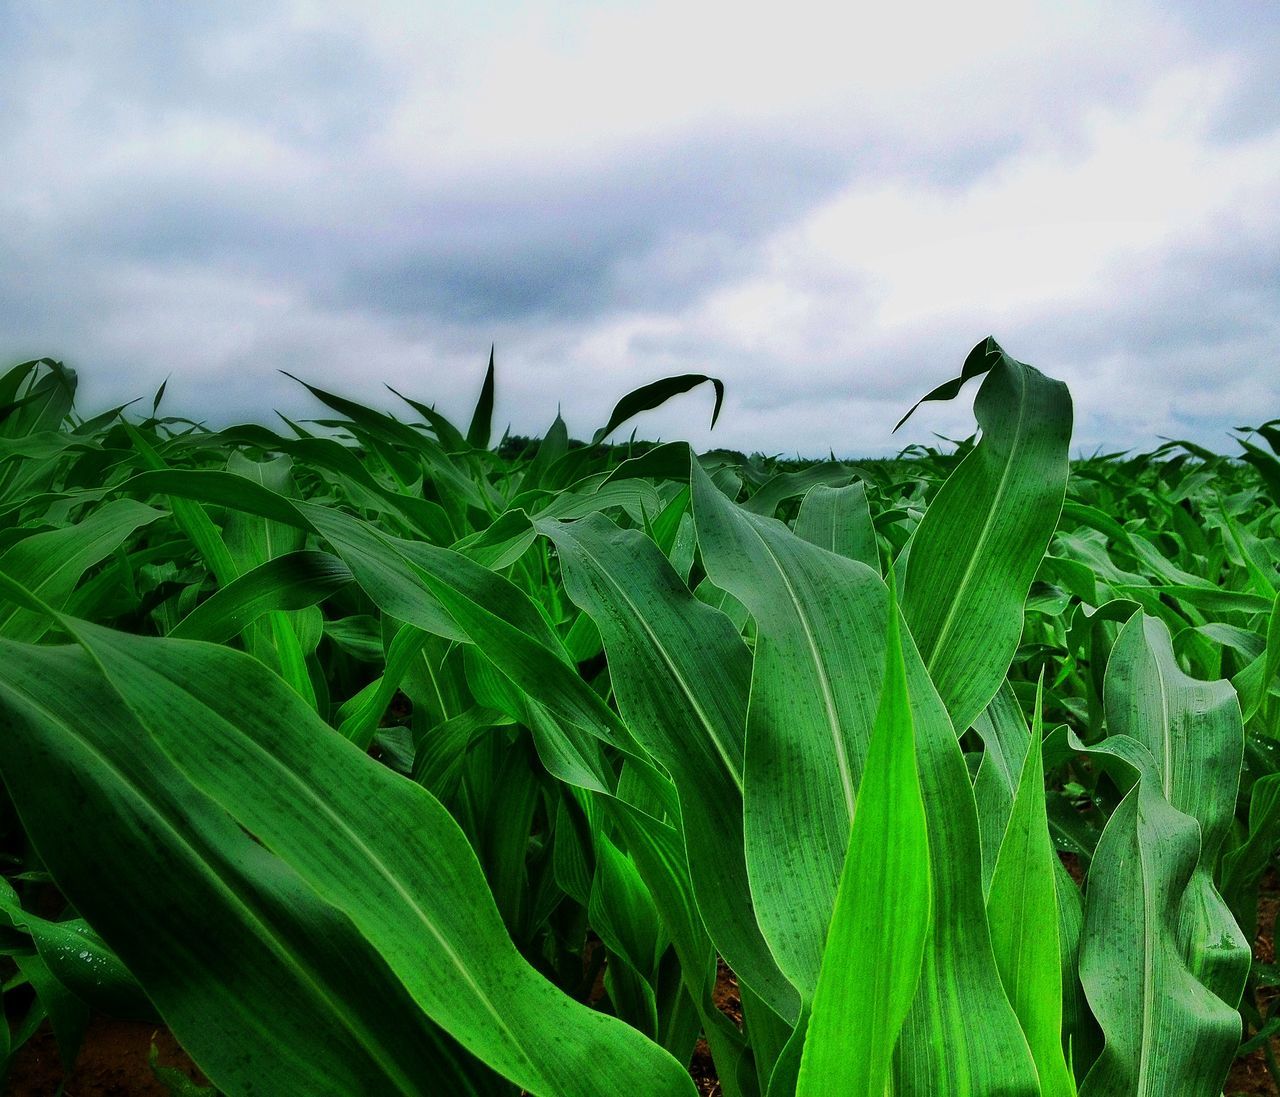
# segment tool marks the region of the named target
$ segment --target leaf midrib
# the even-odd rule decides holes
[[[794,608],[796,615],[802,626],[805,639],[810,651],[825,705],[847,810],[851,821],[854,815],[855,801],[847,749],[841,731],[841,724],[829,677],[804,606],[787,576],[780,560],[756,525],[748,518],[745,524],[755,536],[776,569]]]
[[[1019,411],[1013,438],[991,506],[987,508],[979,536],[968,559],[962,576],[949,605],[941,627],[926,659],[926,667],[932,676],[937,657],[944,649],[956,622],[959,607],[972,581],[978,560],[994,527],[996,513],[1006,493],[1015,459],[1025,443],[1023,428],[1027,407],[1026,394],[1026,377],[1017,373],[1017,382],[1021,390],[1019,394]]]

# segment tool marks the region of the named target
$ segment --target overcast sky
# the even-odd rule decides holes
[[[0,359],[57,356],[80,371],[85,412],[153,391],[171,374],[165,408],[220,424],[322,412],[279,368],[367,402],[383,402],[383,381],[466,422],[492,341],[497,343],[499,427],[540,435],[561,406],[572,434],[588,437],[623,392],[668,373],[717,374],[729,389],[719,426],[708,435],[711,392],[698,390],[640,421],[641,434],[776,453],[870,455],[972,428],[970,389],[956,406],[927,405],[897,437],[889,429],[921,393],[955,374],[971,345],[993,333],[1011,354],[1069,382],[1076,403],[1076,447],[1152,447],[1161,436],[1187,437],[1230,452],[1229,428],[1280,415],[1280,10],[1276,0],[939,5],[596,0],[582,3],[76,3],[0,1]]]

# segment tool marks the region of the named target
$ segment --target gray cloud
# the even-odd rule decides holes
[[[357,36],[290,16],[289,7],[231,0],[214,5],[177,5],[158,0],[137,0],[112,5],[109,11],[89,0],[38,5],[13,1],[0,6],[6,33],[0,40],[0,57],[9,75],[50,95],[60,83],[76,89],[79,101],[74,117],[100,135],[120,134],[140,124],[184,114],[252,119],[253,125],[294,144],[326,148],[336,141],[351,142],[374,130],[380,110],[399,93],[400,82]],[[0,133],[22,125],[23,111],[0,123]]]
[[[499,340],[500,410],[522,432],[541,430],[563,397],[575,430],[586,435],[621,393],[664,372],[713,371],[729,382],[729,404],[713,438],[696,395],[649,419],[654,432],[777,452],[891,452],[888,427],[919,394],[955,370],[971,343],[993,330],[1013,352],[1072,382],[1081,444],[1148,445],[1162,432],[1221,442],[1227,424],[1280,412],[1276,381],[1280,219],[1256,213],[1170,227],[1165,239],[1105,265],[1100,283],[1075,286],[1058,301],[939,309],[908,325],[884,319],[883,243],[850,239],[836,262],[797,242],[814,216],[851,193],[946,196],[962,217],[967,199],[1032,159],[1059,157],[1065,175],[1090,150],[1099,116],[1137,117],[1165,75],[1204,62],[1230,76],[1198,126],[1205,166],[1277,131],[1274,54],[1280,49],[1280,21],[1261,4],[1184,5],[1170,22],[1137,3],[1120,9],[1106,39],[1085,36],[977,67],[925,96],[850,88],[763,116],[691,111],[632,128],[623,139],[596,129],[544,149],[514,134],[475,135],[459,154],[451,94],[488,51],[485,26],[414,29],[413,48],[397,52],[356,16],[309,3],[182,6],[155,2],[118,5],[0,3],[0,60],[10,78],[0,119],[0,152],[12,168],[0,184],[0,328],[9,357],[53,353],[80,365],[87,398],[102,403],[149,392],[172,371],[172,403],[219,422],[315,408],[273,371],[282,367],[373,401],[385,379],[465,417],[490,339]],[[920,432],[967,433],[966,406],[922,415]],[[1280,199],[1280,171],[1249,193]],[[1173,29],[1134,52],[1151,26]]]

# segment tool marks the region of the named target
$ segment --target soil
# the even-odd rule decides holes
[[[160,1066],[178,1069],[199,1085],[210,1084],[168,1031],[151,1023],[95,1017],[88,1029],[73,1071],[64,1077],[54,1037],[46,1022],[14,1056],[4,1092],[7,1097],[54,1097],[62,1084],[64,1097],[169,1097],[169,1089],[156,1078],[149,1063],[150,1046],[154,1038]]]
[[[736,975],[717,957],[717,978],[712,994],[713,1003],[719,1011],[731,1020],[740,1029],[743,1023],[741,1000]],[[721,1097],[722,1091],[708,1045],[701,1036],[696,1043],[690,1070],[701,1097]]]
[[[1230,1074],[1225,1089],[1226,1097],[1275,1097],[1280,1093],[1267,1067],[1264,1050],[1260,1049],[1236,1061]],[[1280,878],[1273,869],[1263,880],[1258,905],[1258,928],[1254,943],[1254,956],[1258,963],[1275,963],[1277,916],[1280,911]],[[1265,1008],[1280,992],[1280,988],[1265,988],[1258,993],[1259,1005]],[[1280,1059],[1280,1039],[1272,1039],[1272,1053]]]
[[[1085,880],[1085,873],[1079,857],[1074,852],[1060,851],[1058,855],[1071,878],[1078,886],[1083,887]]]

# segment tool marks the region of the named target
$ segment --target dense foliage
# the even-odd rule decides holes
[[[1215,1095],[1238,1052],[1270,1047],[1276,969],[1251,959],[1259,893],[1280,843],[1280,423],[1243,433],[1232,458],[1184,442],[1068,463],[1072,408],[1066,388],[985,341],[930,399],[950,399],[978,376],[977,436],[945,451],[916,444],[892,461],[794,464],[683,445],[604,446],[630,417],[708,381],[691,374],[628,395],[590,444],[571,443],[561,419],[531,445],[492,440],[493,366],[466,432],[416,400],[401,419],[312,388],[333,419],[211,431],[192,421],[120,409],[83,421],[74,411],[75,374],[54,361],[27,362],[0,377],[0,767],[5,789],[0,944],[9,961],[0,1052],[19,1046],[47,1016],[69,1060],[91,1011],[162,1019],[226,1095],[373,1095],[448,1093],[689,1097],[696,1042],[730,1097],[865,1095]],[[718,1010],[714,990],[729,969],[738,982],[743,1023]]]

